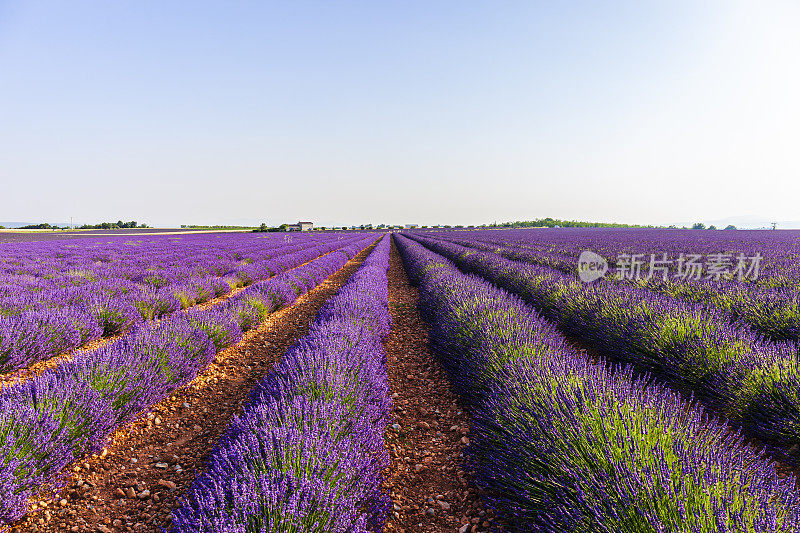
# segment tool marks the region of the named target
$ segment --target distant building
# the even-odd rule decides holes
[[[406,224],[405,227],[405,229],[414,229],[418,228],[418,225],[416,224]]]
[[[309,231],[313,229],[313,223],[306,221],[301,221],[296,224],[291,224],[286,227],[286,231]]]

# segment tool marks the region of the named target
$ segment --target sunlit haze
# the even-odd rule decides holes
[[[545,217],[664,225],[733,220],[799,221],[797,199],[800,195],[800,5],[796,2],[321,2],[0,2],[0,221],[86,223],[122,219],[157,225],[278,223],[308,218],[319,225],[371,223],[474,224]]]

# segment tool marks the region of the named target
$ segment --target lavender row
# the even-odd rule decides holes
[[[528,257],[508,257],[519,260],[536,259],[548,257],[560,262],[574,272],[580,253],[585,250],[593,250],[609,260],[613,264],[619,255],[645,254],[648,259],[651,252],[660,257],[665,253],[673,259],[681,254],[697,254],[706,257],[719,253],[737,255],[741,253],[749,257],[759,254],[763,256],[759,278],[756,285],[766,287],[783,287],[796,290],[800,279],[800,234],[796,231],[704,231],[655,229],[649,230],[631,229],[562,228],[558,229],[529,229],[433,232],[425,233],[434,237],[482,242],[500,248],[507,248]]]
[[[787,256],[788,250],[777,250],[775,246],[764,246],[773,262],[771,266],[772,275],[754,282],[720,279],[678,280],[673,277],[665,279],[657,274],[647,279],[625,281],[649,290],[689,301],[716,307],[727,314],[732,325],[745,324],[759,334],[776,341],[789,340],[800,344],[800,306],[798,302],[798,280],[785,277],[785,265],[779,265],[774,259]],[[546,234],[528,231],[526,240],[519,237],[515,240],[509,235],[488,240],[488,236],[480,233],[471,236],[439,234],[435,237],[483,251],[496,253],[508,259],[549,267],[576,276],[579,252],[571,253],[561,248],[552,249]],[[603,250],[618,250],[621,248],[600,245]],[[615,278],[606,278],[597,282],[616,282]],[[663,248],[663,241],[657,250],[660,257]],[[632,248],[628,246],[624,250],[632,252]],[[798,257],[792,254],[793,261]]]
[[[415,237],[433,250],[451,259],[461,268],[479,275],[521,297],[559,325],[563,331],[599,349],[603,354],[658,374],[675,386],[695,396],[747,433],[775,447],[774,451],[786,460],[795,461],[796,457],[783,455],[787,448],[795,454],[800,444],[800,371],[796,344],[768,342],[747,328],[733,326],[719,309],[673,298],[624,284],[584,284],[559,271],[506,259],[450,243]]]
[[[666,531],[706,532],[796,531],[800,524],[800,502],[793,489],[795,478],[780,479],[770,463],[761,459],[721,423],[686,405],[674,393],[633,378],[629,370],[595,365],[573,350],[552,325],[515,296],[474,275],[462,274],[449,260],[401,236],[397,244],[412,280],[419,285],[423,316],[431,323],[433,348],[447,370],[454,387],[471,410],[474,419],[466,458],[487,501],[515,532],[597,531],[602,532]]]
[[[82,353],[33,379],[0,389],[0,495],[0,526],[24,514],[29,499],[40,491],[58,485],[62,470],[74,460],[100,448],[112,431],[135,419],[144,411],[190,381],[205,368],[219,351],[239,341],[244,331],[255,326],[274,310],[290,305],[298,297],[324,280],[375,239],[375,235],[370,235],[355,243],[270,279],[252,285],[219,306],[172,315],[163,320],[139,325],[131,333],[92,352]]]
[[[387,276],[390,240],[385,236],[346,284],[321,308],[307,336],[289,349],[281,362],[256,386],[242,415],[235,418],[211,454],[206,472],[198,477],[174,517],[175,533],[219,532],[232,533],[252,531],[367,533],[382,530],[391,501],[381,488],[381,472],[390,462],[382,440],[390,409],[384,349],[381,342],[390,330]]]
[[[0,372],[9,372],[82,346],[91,340],[120,333],[143,321],[155,319],[229,293],[234,288],[248,285],[289,269],[353,241],[349,240],[325,243],[309,242],[296,246],[281,246],[258,252],[258,259],[244,266],[240,265],[234,274],[221,278],[206,277],[191,279],[191,274],[178,266],[170,274],[179,278],[157,289],[143,288],[127,278],[106,279],[73,287],[37,291],[29,287],[27,292],[6,293],[4,300],[6,316],[0,316]],[[155,276],[149,269],[137,276]]]
[[[128,238],[105,241],[86,239],[64,243],[8,244],[0,246],[0,306],[5,314],[14,314],[25,305],[13,302],[13,297],[23,294],[33,295],[31,305],[41,301],[45,306],[52,290],[56,299],[60,298],[59,290],[98,284],[100,290],[104,283],[122,279],[144,289],[156,290],[172,284],[209,277],[222,277],[235,283],[240,274],[245,278],[249,275],[248,266],[274,256],[319,244],[319,237],[293,238],[291,242],[281,240],[276,237],[268,239],[246,234],[226,235],[187,236],[180,238],[152,237],[134,240]]]

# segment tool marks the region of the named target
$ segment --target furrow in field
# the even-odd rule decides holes
[[[75,350],[57,355],[48,359],[35,363],[28,367],[12,372],[0,375],[0,388],[22,382],[34,378],[43,372],[73,359],[74,357],[94,351],[107,344],[116,341],[129,332],[123,332],[113,336],[96,339],[85,345]],[[246,290],[251,284],[232,289],[229,293],[199,304],[179,310],[177,313],[193,311],[202,311],[221,304]],[[328,255],[337,250],[333,250],[283,271],[288,272],[302,267],[317,259]],[[280,274],[276,274],[267,278],[254,281],[258,283],[269,280]],[[153,321],[158,322],[160,318]]]
[[[491,512],[483,509],[477,492],[462,464],[462,451],[469,442],[469,418],[459,405],[457,397],[450,389],[446,374],[429,350],[429,328],[422,319],[418,307],[419,290],[411,285],[394,241],[390,258],[389,283],[389,304],[393,322],[392,330],[385,342],[390,388],[393,394],[395,426],[389,429],[387,442],[393,461],[387,484],[392,496],[393,506],[386,530],[400,532],[432,532],[451,533],[455,531],[484,531],[493,517]]]
[[[617,283],[638,288],[685,301],[712,307],[720,311],[734,327],[747,327],[770,341],[779,343],[785,341],[800,342],[800,310],[796,283],[777,278],[774,272],[782,272],[781,265],[773,265],[773,274],[756,280],[748,279],[742,280],[684,279],[676,278],[676,272],[670,272],[666,280],[658,271],[649,279],[619,279],[609,275],[596,283]],[[443,240],[487,252],[494,253],[513,261],[519,261],[553,269],[577,279],[577,253],[571,255],[562,251],[553,252],[542,245],[540,250],[521,242],[493,243],[481,239],[451,238]],[[763,273],[763,267],[758,270]]]
[[[800,448],[800,400],[797,393],[800,382],[796,345],[767,342],[746,328],[732,328],[719,311],[621,284],[587,285],[554,270],[505,259],[495,254],[481,252],[445,241],[421,239],[424,244],[454,261],[464,270],[481,276],[519,296],[557,324],[565,334],[578,338],[612,360],[631,364],[703,403],[749,437],[766,444],[775,458],[796,466]]]
[[[254,285],[235,299],[218,308],[179,315],[141,329],[132,337],[111,345],[45,373],[32,380],[0,391],[0,419],[11,435],[1,444],[0,455],[11,459],[0,463],[0,481],[10,496],[0,502],[0,519],[7,523],[26,513],[31,498],[47,492],[49,486],[61,479],[64,467],[102,445],[113,431],[139,418],[140,414],[195,378],[221,350],[238,342],[243,333],[259,325],[270,313],[290,305],[301,295],[317,285],[372,242],[371,235],[347,247],[342,253],[313,261],[303,269],[284,273],[273,281]]]
[[[570,347],[553,325],[514,295],[477,276],[465,274],[443,256],[401,236],[399,247],[412,278],[420,287],[423,315],[431,324],[434,351],[443,363],[456,391],[470,407],[473,419],[467,456],[483,495],[514,532],[555,531],[741,531],[794,530],[800,523],[794,479],[781,479],[770,462],[762,459],[718,421],[710,420],[669,390],[633,376],[627,369],[596,365]]]
[[[105,452],[88,457],[74,467],[64,489],[43,509],[39,503],[36,510],[12,526],[23,532],[34,526],[41,532],[109,530],[114,531],[161,531],[171,525],[171,512],[201,469],[212,448],[226,428],[231,417],[238,412],[252,389],[291,345],[306,333],[318,310],[347,280],[363,261],[375,245],[371,245],[322,283],[301,297],[291,306],[273,313],[257,328],[245,334],[241,342],[220,352],[209,366],[189,384],[154,406],[147,415],[113,433]]]
[[[132,307],[130,302],[118,309],[108,309],[109,302],[96,301],[91,308],[93,316],[86,315],[84,319],[71,317],[75,323],[85,330],[83,340],[70,338],[72,329],[60,330],[66,325],[58,322],[51,324],[37,313],[24,313],[6,318],[0,336],[6,337],[0,359],[3,372],[0,376],[0,384],[12,382],[19,378],[25,379],[51,366],[50,361],[59,361],[82,351],[89,351],[117,338],[142,324],[169,316],[180,310],[202,309],[197,300],[202,303],[215,294],[220,294],[220,298],[213,298],[218,302],[230,297],[233,290],[248,286],[255,282],[261,282],[287,270],[285,259],[301,255],[312,260],[314,254],[326,250],[331,251],[332,243],[312,241],[291,246],[284,246],[270,250],[276,254],[250,263],[240,263],[241,269],[225,275],[206,279],[191,279],[187,285],[174,284],[168,288],[174,289],[175,293],[168,291],[151,294],[152,300],[139,301]],[[91,331],[100,316],[104,324],[100,331]],[[51,344],[56,341],[62,342],[62,354],[52,353],[59,349]],[[337,250],[358,239],[351,238],[339,243]],[[46,316],[59,312],[57,308],[49,310]],[[54,330],[47,336],[40,335],[44,330]],[[32,316],[34,323],[26,323]],[[72,313],[86,311],[73,309]],[[218,284],[209,283],[211,278]],[[203,290],[198,288],[204,283]],[[43,346],[48,346],[40,353]]]
[[[381,531],[391,502],[381,488],[381,471],[389,465],[384,440],[391,404],[386,374],[385,351],[381,343],[392,327],[387,302],[390,240],[383,238],[348,281],[320,308],[306,335],[286,351],[285,355],[254,389],[240,416],[233,419],[207,461],[206,468],[189,490],[181,506],[172,514],[176,533],[215,532],[221,533],[245,529],[294,532],[317,531],[364,533]]]

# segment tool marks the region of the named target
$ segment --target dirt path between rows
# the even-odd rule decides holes
[[[451,392],[446,374],[429,350],[428,329],[418,310],[418,290],[410,284],[400,256],[393,241],[390,258],[389,283],[389,304],[393,322],[392,330],[385,343],[390,386],[394,402],[394,423],[387,433],[387,444],[394,463],[385,486],[391,491],[394,506],[385,532],[454,532],[486,531],[492,515],[481,508],[476,489],[471,484],[461,465],[462,450],[469,442],[469,418],[459,407],[456,396]]]
[[[210,451],[226,428],[232,415],[239,413],[251,390],[288,348],[306,333],[318,310],[355,272],[372,249],[372,244],[316,288],[300,298],[289,308],[273,313],[256,329],[246,334],[242,342],[219,353],[212,364],[190,384],[155,406],[146,416],[113,434],[106,453],[88,458],[80,466],[76,466],[61,493],[49,503],[40,504],[39,508],[11,527],[12,532],[119,532],[138,531],[159,532],[170,527],[171,512],[203,466]]]
[[[114,335],[93,340],[86,344],[71,351],[59,354],[31,364],[27,367],[5,373],[0,373],[0,388],[9,387],[36,377],[48,370],[67,362],[84,353],[92,352],[130,333],[131,327],[124,331]],[[169,313],[154,321],[154,322],[174,316],[180,313],[186,313],[192,311],[201,311],[219,305],[255,284],[265,282],[278,276],[285,272],[289,272],[336,251],[339,249],[323,254],[315,258],[267,278],[257,280],[249,285],[235,288],[228,293],[201,303]],[[137,323],[134,327],[146,324],[151,321],[146,321],[141,323]]]

